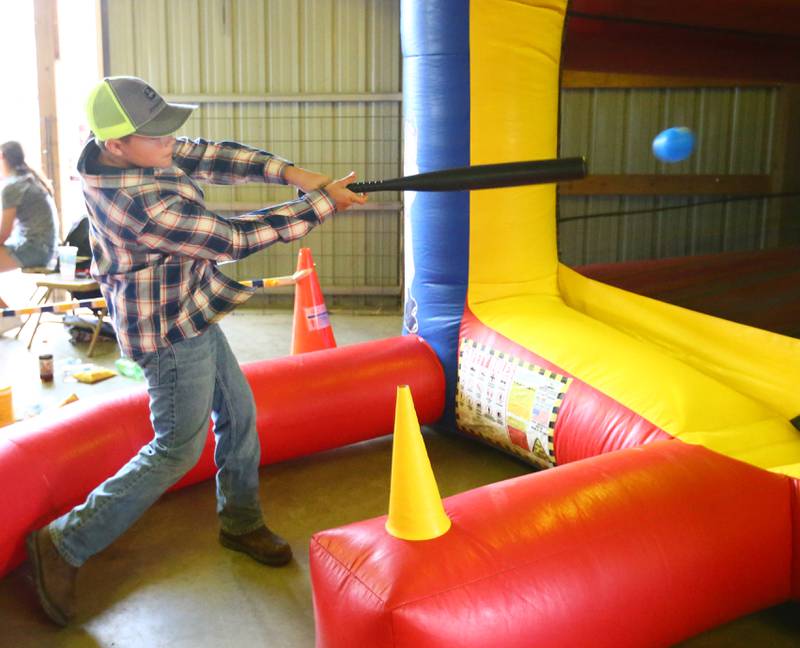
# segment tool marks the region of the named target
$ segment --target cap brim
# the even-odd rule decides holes
[[[136,129],[136,134],[153,137],[170,135],[179,129],[188,119],[197,106],[186,104],[171,104],[167,103],[164,108],[150,121]]]

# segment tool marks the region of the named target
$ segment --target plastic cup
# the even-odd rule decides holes
[[[60,274],[63,279],[71,280],[75,278],[76,262],[78,248],[75,246],[59,246],[58,249],[59,264]]]

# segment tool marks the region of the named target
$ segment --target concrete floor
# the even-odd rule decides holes
[[[112,546],[88,562],[80,572],[78,617],[73,626],[62,631],[51,626],[37,607],[27,564],[0,580],[0,648],[168,647],[183,648],[263,646],[301,648],[313,646],[314,628],[307,551],[310,536],[316,531],[383,514],[387,511],[391,442],[382,438],[262,469],[261,491],[268,523],[289,540],[297,557],[287,568],[275,569],[261,566],[246,557],[218,546],[213,482],[205,482],[165,496]],[[40,333],[31,352],[26,352],[24,343],[0,336],[0,381],[11,380],[18,412],[54,407],[71,392],[85,400],[121,389],[143,389],[141,384],[120,376],[92,386],[69,382],[68,370],[84,361],[85,345],[72,346],[61,326],[50,323],[44,335]],[[443,496],[529,472],[527,466],[469,440],[425,430],[426,442]],[[786,604],[736,621],[686,642],[684,647],[751,646],[796,647],[800,645],[800,605]],[[240,309],[221,323],[239,360],[244,362],[284,355],[289,348],[291,313]],[[331,317],[338,345],[396,335],[400,329],[400,316],[362,316],[339,313]],[[42,386],[38,381],[37,352],[45,347],[55,354],[57,378],[52,386]],[[114,344],[101,345],[94,362],[110,367],[118,356]]]

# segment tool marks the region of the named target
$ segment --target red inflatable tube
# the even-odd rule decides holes
[[[397,384],[410,384],[420,422],[433,422],[441,416],[444,404],[444,373],[434,351],[417,336],[405,336],[244,365],[244,370],[255,395],[258,413],[257,425],[262,444],[262,463],[272,463],[392,433]],[[0,504],[4,521],[0,527],[0,577],[23,559],[24,535],[82,502],[90,490],[125,464],[152,436],[146,392],[142,391],[95,403],[76,403],[69,408],[4,429],[0,444]],[[211,477],[215,471],[213,460],[213,437],[211,433],[199,463],[174,487],[179,488]]]
[[[476,489],[444,500],[453,527],[444,535],[431,541],[414,542],[395,539],[384,531],[385,516],[316,534],[311,542],[311,564],[318,648],[349,648],[353,646],[412,648],[501,646],[508,648],[583,646],[621,648],[669,645],[750,612],[787,600],[791,594],[792,545],[791,492],[789,479],[678,441],[659,441],[645,447],[627,449]]]

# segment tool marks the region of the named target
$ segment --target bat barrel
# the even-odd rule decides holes
[[[431,172],[383,181],[354,183],[348,186],[353,192],[366,193],[380,191],[452,191],[498,188],[534,184],[543,184],[584,178],[587,172],[585,159],[581,157],[480,165]]]

